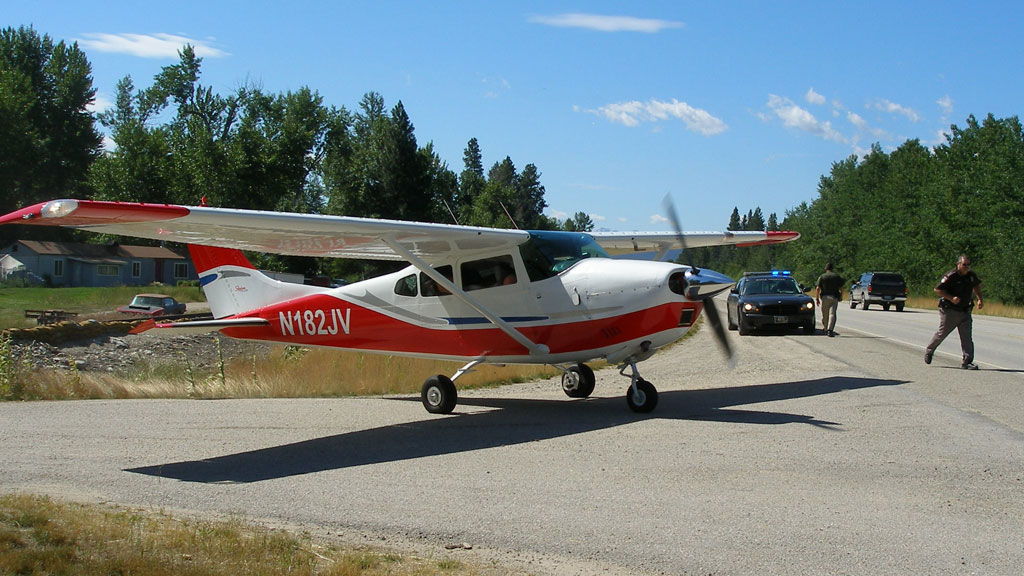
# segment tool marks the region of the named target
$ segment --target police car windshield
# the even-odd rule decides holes
[[[743,290],[744,295],[773,294],[786,294],[790,295],[801,294],[801,291],[795,280],[791,277],[779,277],[775,278],[752,278],[747,281]]]

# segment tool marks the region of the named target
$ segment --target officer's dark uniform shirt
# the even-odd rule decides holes
[[[843,284],[842,278],[837,274],[831,271],[829,271],[820,276],[817,284],[821,291],[821,295],[826,296],[832,296],[838,298]]]
[[[981,283],[980,278],[971,270],[965,275],[958,274],[958,269],[954,268],[943,276],[936,288],[936,289],[943,290],[952,296],[957,296],[960,300],[960,304],[956,305],[945,299],[940,300],[940,306],[949,307],[963,311],[970,310],[973,306],[973,288]]]

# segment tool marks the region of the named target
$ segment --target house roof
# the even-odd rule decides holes
[[[59,255],[88,260],[127,259],[141,259],[145,258],[162,259],[185,260],[185,257],[165,247],[160,247],[125,245],[114,244],[110,245],[100,245],[80,243],[21,240],[16,243],[38,254],[53,255]]]

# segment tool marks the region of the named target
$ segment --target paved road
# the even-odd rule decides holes
[[[662,393],[658,411],[647,417],[629,413],[622,395],[627,382],[614,370],[600,371],[594,399],[569,402],[553,381],[465,393],[456,414],[444,418],[425,414],[417,398],[207,401],[98,401],[1,404],[0,411],[0,489],[62,494],[70,498],[209,513],[238,514],[369,541],[412,546],[442,556],[447,543],[471,542],[475,550],[455,554],[545,574],[1019,574],[1024,558],[1024,380],[1019,372],[991,369],[963,372],[949,359],[925,367],[919,350],[846,327],[858,311],[840,310],[841,337],[789,335],[735,337],[736,367],[727,370],[706,331],[640,365]]]

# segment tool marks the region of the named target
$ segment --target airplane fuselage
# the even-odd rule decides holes
[[[547,353],[532,353],[458,296],[426,290],[430,280],[413,268],[263,307],[238,316],[265,318],[267,325],[223,329],[225,334],[234,337],[466,361],[476,359],[497,363],[564,363],[616,357],[645,343],[653,350],[679,339],[693,324],[703,308],[700,300],[692,301],[668,288],[671,275],[685,273],[689,268],[670,263],[599,258],[582,259],[555,276],[531,281],[519,257],[513,258],[515,282],[477,288],[467,283],[468,270],[457,261],[450,268],[458,273],[453,282],[533,342],[544,343]]]

